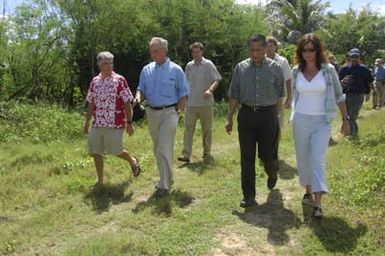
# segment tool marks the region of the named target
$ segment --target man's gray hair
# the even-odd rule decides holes
[[[100,52],[97,56],[96,58],[97,60],[97,64],[100,65],[100,63],[104,60],[109,60],[113,61],[114,57],[115,56],[111,53],[107,51],[102,51],[104,52]]]
[[[159,37],[153,37],[150,41],[150,46],[155,42],[159,43],[161,47],[167,51],[168,51],[168,41],[166,39]]]

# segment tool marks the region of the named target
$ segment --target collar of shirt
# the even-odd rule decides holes
[[[262,61],[262,64],[263,65],[259,66],[254,62],[252,58],[249,59],[250,63],[251,66],[255,68],[260,68],[266,66],[267,62],[266,57],[264,57]]]
[[[168,67],[170,63],[170,58],[168,57],[166,57],[166,61],[164,63],[160,64],[156,63],[156,68],[160,68],[164,69]]]
[[[101,71],[98,75],[98,78],[103,81],[109,80],[116,76],[116,74],[113,70],[112,73],[108,76],[103,78]]]
[[[201,65],[205,63],[206,60],[203,56],[201,60],[202,61],[197,62],[194,58],[193,64],[196,65]]]

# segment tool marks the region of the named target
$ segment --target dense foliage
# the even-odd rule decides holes
[[[295,1],[271,1],[267,6],[259,5],[238,5],[235,0],[145,0],[141,1],[127,0],[112,1],[102,0],[25,0],[11,15],[0,19],[0,101],[19,100],[47,101],[72,107],[82,103],[90,80],[97,72],[95,57],[99,51],[110,50],[115,56],[115,70],[127,78],[132,90],[136,90],[140,69],[149,61],[148,42],[152,36],[161,36],[169,40],[169,56],[183,67],[191,57],[188,50],[188,45],[195,41],[202,41],[206,46],[205,55],[215,62],[224,79],[216,95],[217,101],[225,98],[234,65],[247,56],[245,42],[248,36],[253,33],[274,34],[284,43],[281,52],[292,62],[295,39],[303,33],[314,32],[320,34],[325,41],[328,49],[336,55],[341,62],[344,53],[353,47],[360,47],[365,54],[365,59],[372,64],[374,58],[385,55],[382,35],[385,33],[385,18],[372,11],[369,6],[359,11],[349,10],[343,14],[326,14],[328,1],[299,0]]]

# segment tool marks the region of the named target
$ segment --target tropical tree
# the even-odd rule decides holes
[[[62,96],[62,87],[65,77],[65,54],[63,50],[65,47],[65,42],[63,39],[63,32],[60,28],[60,23],[56,16],[56,11],[53,7],[48,5],[45,0],[37,0],[30,3],[26,3],[18,7],[15,16],[10,18],[10,23],[8,31],[8,49],[6,59],[7,72],[8,80],[12,82],[12,87],[8,88],[4,93],[8,99],[21,98],[36,99],[59,100]]]
[[[385,46],[383,42],[383,36],[385,33],[385,17],[378,14],[370,9],[370,6],[366,6],[358,11],[349,8],[346,13],[334,15],[335,14],[328,14],[325,20],[325,25],[323,30],[318,33],[326,43],[328,49],[333,52],[343,55],[352,48],[359,48],[362,52],[364,57],[367,61],[372,62],[371,60],[380,56],[376,56],[379,50],[385,50]]]
[[[330,5],[329,2],[324,2],[320,0],[315,1],[313,0],[273,0],[267,5],[268,13],[271,13],[267,19],[269,22],[271,31],[278,37],[286,41],[295,42],[298,38],[300,36],[307,33],[314,32],[322,28],[324,20],[324,13]]]

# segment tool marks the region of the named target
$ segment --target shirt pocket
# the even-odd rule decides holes
[[[152,77],[146,77],[144,80],[144,87],[146,96],[149,96],[154,94],[155,86],[155,79]]]
[[[174,97],[176,94],[176,79],[174,78],[166,78],[162,80],[161,95],[167,97]]]

